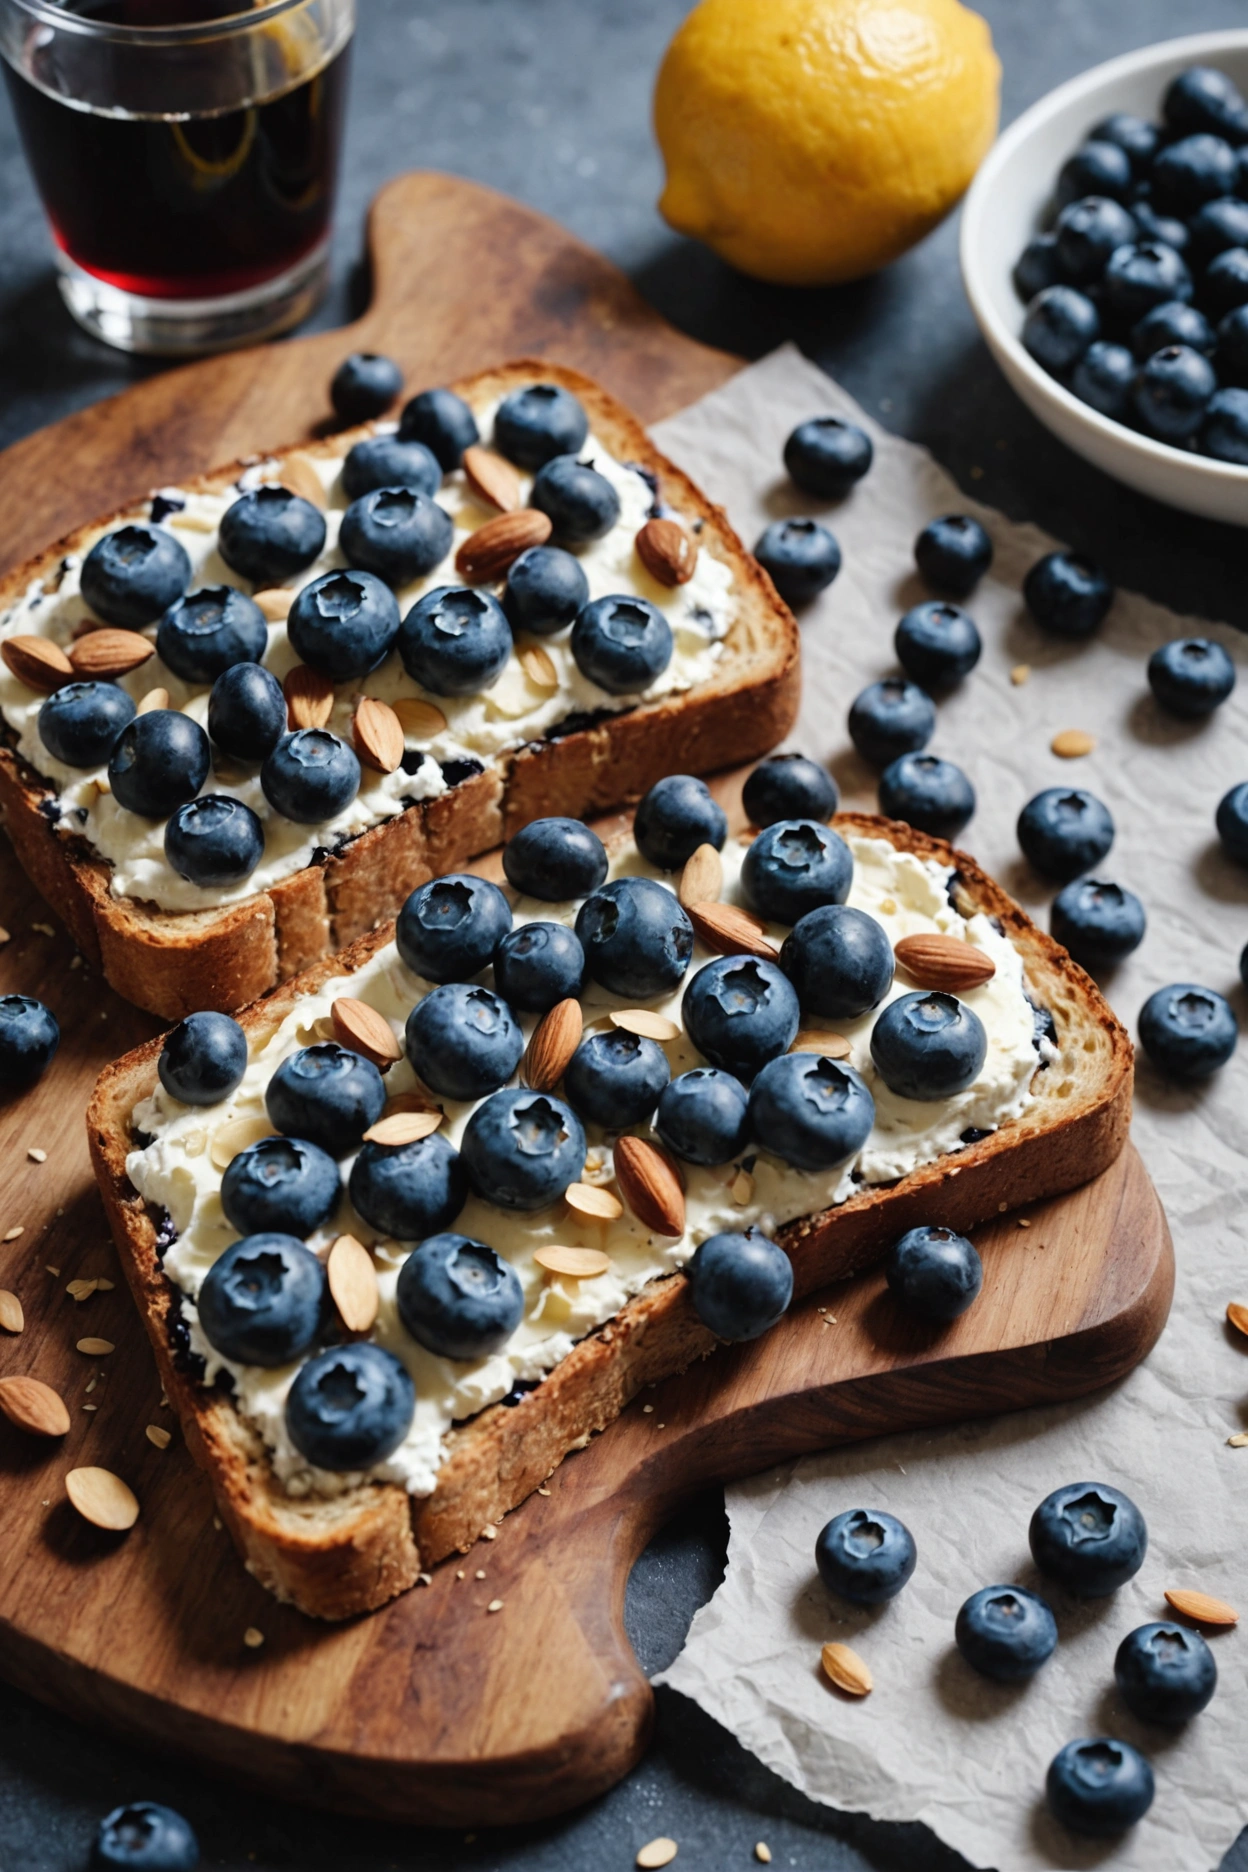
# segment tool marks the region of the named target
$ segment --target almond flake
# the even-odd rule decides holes
[[[423,1109],[406,1112],[396,1112],[382,1117],[363,1134],[364,1141],[388,1148],[398,1148],[421,1140],[434,1134],[442,1125],[444,1113],[439,1109],[431,1110]]]
[[[6,928],[0,925],[0,945],[7,944],[11,939],[11,932]]]
[[[1237,1625],[1240,1613],[1226,1603],[1202,1592],[1185,1590],[1165,1590],[1165,1599],[1174,1611],[1196,1623],[1220,1627]]]
[[[403,1050],[389,1023],[379,1012],[355,997],[345,996],[336,998],[330,1009],[335,1035],[340,1044],[369,1060],[383,1072],[403,1057]]]
[[[462,542],[455,556],[455,567],[461,578],[471,583],[488,583],[502,578],[522,552],[548,541],[554,529],[549,516],[535,509],[524,509],[513,513],[504,513],[487,522]]]
[[[487,1613],[494,1614],[500,1612],[504,1607],[504,1601],[501,1599],[494,1599],[487,1606]]]
[[[253,594],[253,601],[258,607],[268,622],[284,622],[289,614],[297,594],[294,590],[280,587],[259,591]]]
[[[86,1355],[96,1357],[106,1356],[115,1350],[114,1343],[104,1338],[93,1336],[86,1336],[76,1342],[76,1349]]]
[[[98,1277],[94,1283],[99,1291],[113,1291],[115,1287],[115,1283],[111,1280],[105,1277]]]
[[[79,1278],[68,1283],[66,1291],[75,1302],[80,1303],[98,1291],[99,1283],[96,1279]]]
[[[635,550],[644,567],[659,584],[671,588],[687,582],[694,574],[699,550],[684,528],[675,518],[663,517],[647,520],[635,537]]]
[[[677,888],[677,899],[686,910],[692,904],[707,904],[717,902],[722,891],[723,869],[720,853],[712,844],[704,843],[693,852],[682,869]]]
[[[375,1266],[367,1249],[353,1236],[345,1234],[338,1237],[331,1247],[326,1266],[329,1289],[345,1328],[351,1333],[367,1333],[376,1321],[379,1305],[379,1292]]]
[[[1085,730],[1072,729],[1059,732],[1053,737],[1050,744],[1052,753],[1063,759],[1076,759],[1090,754],[1096,747],[1096,738]]]
[[[229,1122],[221,1127],[213,1138],[209,1153],[211,1162],[216,1168],[224,1170],[240,1152],[267,1136],[274,1134],[274,1127],[267,1118],[241,1118]]]
[[[527,645],[518,652],[519,660],[528,679],[539,689],[550,690],[557,688],[559,680],[557,669],[547,650],[539,645]]]
[[[74,666],[63,650],[46,638],[34,635],[20,634],[6,638],[0,646],[0,657],[13,675],[27,687],[42,693],[50,693],[75,678]]]
[[[172,1440],[170,1431],[160,1425],[148,1423],[145,1427],[145,1436],[152,1445],[161,1450],[168,1449]]]
[[[328,505],[324,484],[311,456],[301,451],[296,451],[288,455],[280,464],[280,484],[290,492],[306,500],[321,511]]]
[[[145,693],[136,706],[136,715],[143,715],[150,712],[168,710],[170,706],[169,692],[166,688],[158,686]]]
[[[533,1255],[534,1262],[549,1274],[579,1280],[596,1278],[609,1270],[610,1258],[600,1250],[561,1245],[540,1247]]]
[[[76,643],[70,653],[70,661],[76,674],[86,680],[112,680],[139,667],[155,654],[155,643],[137,632],[109,627],[91,632]]]
[[[165,524],[174,528],[202,533],[211,533],[217,530],[216,522],[206,515],[185,511],[181,511],[168,517]]]
[[[615,1194],[607,1189],[582,1183],[576,1183],[568,1187],[564,1193],[565,1202],[573,1212],[587,1219],[598,1221],[610,1221],[618,1219],[623,1213],[623,1205]]]
[[[1239,1432],[1234,1434],[1227,1439],[1228,1446],[1235,1448],[1239,1448],[1248,1447],[1248,1432]]]
[[[126,1531],[134,1525],[139,1515],[139,1503],[130,1488],[111,1471],[96,1466],[72,1469],[65,1478],[67,1494],[73,1506],[84,1519],[105,1530],[117,1532]]]
[[[768,1845],[761,1841],[754,1846],[754,1854],[757,1861],[766,1864],[770,1864],[772,1860],[772,1854]]]
[[[511,465],[500,455],[475,443],[464,450],[462,464],[466,482],[473,495],[483,504],[493,506],[504,512],[516,511],[521,506],[521,484]]]
[[[828,1642],[822,1646],[821,1659],[824,1672],[836,1687],[853,1696],[866,1696],[873,1688],[873,1679],[870,1671],[864,1662],[852,1648],[840,1642]]]
[[[1226,1311],[1226,1317],[1229,1323],[1241,1334],[1248,1335],[1248,1305],[1233,1301],[1228,1304]]]
[[[734,1177],[730,1190],[732,1201],[739,1207],[747,1206],[753,1198],[754,1190],[754,1179],[748,1172],[742,1169]]]
[[[996,964],[984,951],[956,938],[934,934],[905,937],[893,946],[897,963],[920,987],[960,995],[984,984],[996,974]]]
[[[11,1334],[20,1334],[24,1329],[25,1322],[23,1308],[17,1295],[8,1290],[0,1289],[0,1327]]]
[[[45,1162],[47,1158],[47,1151],[37,1147],[30,1147],[27,1152],[27,1156],[29,1160],[37,1164],[41,1164]]]
[[[296,663],[287,674],[282,685],[287,704],[289,726],[292,730],[326,727],[332,715],[335,698],[334,685],[328,677],[306,665]]]
[[[42,1381],[26,1376],[12,1376],[0,1379],[0,1409],[17,1427],[35,1435],[50,1436],[64,1435],[70,1428],[70,1416],[60,1396]]]
[[[557,1085],[581,1042],[583,1027],[582,1013],[578,1000],[570,997],[551,1007],[539,1023],[530,1040],[522,1066],[522,1075],[525,1082],[534,1091],[549,1092]]]
[[[655,1872],[655,1869],[667,1866],[676,1858],[678,1851],[678,1844],[669,1837],[660,1836],[643,1845],[636,1854],[635,1865],[645,1872]]]
[[[357,703],[353,721],[353,737],[356,750],[361,759],[376,770],[385,773],[395,772],[401,765],[405,747],[404,730],[397,714],[387,703],[371,697],[361,697]]]
[[[849,1058],[852,1046],[845,1036],[830,1030],[801,1029],[789,1049],[790,1053],[809,1052],[837,1060]]]
[[[265,1636],[259,1629],[250,1625],[243,1633],[243,1645],[250,1649],[259,1649],[265,1642]]]
[[[24,1232],[24,1225],[19,1225],[10,1228],[3,1234],[3,1241],[7,1243],[18,1239]]]
[[[431,739],[443,732],[447,726],[447,719],[441,709],[431,702],[415,697],[404,697],[396,700],[392,705],[406,735],[416,739]]]
[[[758,920],[737,906],[715,902],[686,904],[685,909],[696,935],[705,946],[723,955],[751,956],[774,962],[779,953],[777,945],[770,940]]]
[[[616,1179],[626,1205],[650,1232],[669,1237],[682,1236],[685,1225],[685,1199],[679,1176],[671,1159],[652,1143],[626,1134],[617,1140],[613,1153]]]
[[[666,1016],[648,1009],[614,1010],[609,1017],[612,1025],[627,1032],[663,1043],[679,1039],[682,1030],[679,1023]]]

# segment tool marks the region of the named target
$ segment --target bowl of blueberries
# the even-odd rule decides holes
[[[1049,430],[1094,465],[1148,496],[1208,518],[1248,526],[1248,28],[1175,39],[1127,54],[1084,73],[1041,99],[1006,131],[979,172],[965,206],[960,260],[967,293],[986,342],[1013,388]]]

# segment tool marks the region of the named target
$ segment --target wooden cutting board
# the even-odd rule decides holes
[[[147,1429],[172,1430],[143,1334],[122,1283],[88,1165],[82,1111],[99,1068],[157,1028],[85,970],[5,847],[0,851],[0,989],[44,997],[62,1022],[61,1054],[37,1090],[0,1106],[0,1286],[18,1293],[28,1322],[20,1336],[0,1335],[0,1374],[36,1373],[67,1398],[73,1425],[62,1443],[35,1442],[0,1420],[0,1672],[35,1695],[154,1747],[177,1750],[288,1797],[399,1819],[479,1825],[544,1815],[580,1803],[622,1776],[645,1749],[652,1697],[622,1630],[624,1587],[635,1556],[686,1493],[840,1441],[1081,1395],[1124,1374],[1152,1347],[1168,1312],[1174,1262],[1163,1213],[1134,1151],[1083,1192],[979,1232],[986,1291],[968,1315],[937,1338],[899,1322],[874,1275],[807,1302],[759,1345],[725,1352],[647,1395],[474,1551],[377,1615],[330,1629],[278,1605],[245,1575],[183,1446],[152,1443]],[[590,371],[651,421],[726,381],[740,362],[676,334],[602,258],[517,203],[448,176],[410,175],[383,190],[369,223],[377,298],[356,327],[171,371],[36,435],[0,456],[0,501],[9,561],[147,487],[313,430],[326,416],[325,385],[338,358],[359,347],[395,354],[414,388],[518,354],[547,354]],[[126,1537],[103,1536],[79,1520],[64,1496],[65,1471],[94,1462],[124,1475],[143,1504],[139,1525]],[[116,1347],[101,1357],[75,1350],[88,1334]],[[76,1301],[70,1281],[115,1282]]]

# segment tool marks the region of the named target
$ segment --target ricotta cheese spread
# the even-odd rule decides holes
[[[309,865],[315,856],[448,789],[442,764],[488,761],[541,737],[572,716],[624,709],[693,687],[711,674],[732,621],[732,569],[700,540],[693,576],[673,589],[652,579],[635,552],[635,536],[651,512],[654,491],[639,469],[616,461],[591,432],[578,454],[610,482],[620,499],[620,518],[605,537],[575,550],[593,599],[621,593],[641,595],[663,611],[673,632],[673,655],[666,669],[638,696],[612,696],[583,675],[570,652],[571,627],[539,640],[555,668],[555,685],[543,687],[522,662],[519,644],[493,685],[478,694],[460,697],[433,696],[406,673],[396,648],[369,676],[339,686],[329,728],[350,744],[355,703],[362,694],[393,704],[404,697],[430,701],[445,719],[444,729],[408,738],[409,768],[382,775],[364,764],[358,794],[338,816],[315,827],[294,823],[274,811],[262,792],[257,768],[217,754],[201,792],[235,797],[259,815],[266,835],[263,857],[249,877],[233,887],[205,889],[179,876],[164,856],[165,821],[151,821],[124,809],[101,785],[107,769],[76,769],[55,760],[38,735],[38,716],[45,697],[35,694],[0,664],[0,713],[14,735],[16,752],[58,792],[58,830],[85,839],[111,866],[111,892],[174,912],[209,910],[246,899]],[[157,511],[188,552],[193,567],[189,590],[226,583],[249,593],[256,588],[227,566],[217,549],[221,517],[242,491],[280,477],[280,462],[249,468],[235,485],[216,493],[164,490]],[[53,591],[37,580],[0,619],[0,636],[34,633],[67,647],[90,612],[80,592],[81,555],[70,555]],[[446,476],[434,498],[453,520],[455,537],[445,558],[430,573],[395,591],[403,615],[426,590],[463,583],[453,564],[458,548],[497,511],[474,496],[461,469]],[[345,562],[337,537],[347,502],[341,476],[343,456],[307,457],[321,477],[326,497],[326,541],[320,557],[285,585],[291,592]],[[206,728],[210,686],[185,683],[156,655],[118,682],[137,700],[157,686],[168,690],[171,708],[183,710]],[[264,663],[280,681],[298,661],[283,623],[272,623]],[[490,437],[495,402],[474,409],[483,438]],[[533,478],[516,470],[522,504],[527,503]],[[376,433],[393,432],[395,424],[376,424]],[[127,518],[147,520],[147,506]]]
[[[488,1244],[515,1267],[526,1296],[522,1320],[502,1349],[473,1363],[442,1359],[421,1348],[402,1327],[396,1305],[397,1273],[413,1244],[380,1239],[353,1211],[345,1190],[332,1226],[309,1239],[322,1254],[344,1230],[373,1248],[382,1299],[373,1338],[407,1365],[418,1399],[410,1432],[397,1450],[368,1477],[400,1483],[416,1496],[433,1492],[449,1427],[548,1373],[582,1338],[616,1314],[646,1284],[679,1268],[708,1235],[755,1224],[770,1234],[787,1222],[843,1202],[859,1188],[885,1184],[964,1146],[964,1134],[988,1132],[1027,1110],[1037,1067],[1058,1056],[1048,1041],[1039,1042],[1019,952],[986,915],[962,916],[949,901],[950,870],[871,837],[850,838],[855,869],[849,903],[878,919],[892,943],[917,934],[952,934],[982,950],[996,965],[992,979],[962,996],[984,1024],[988,1045],[984,1066],[973,1086],[935,1103],[904,1099],[883,1085],[870,1056],[871,1031],[880,1010],[837,1026],[875,1100],[875,1126],[859,1154],[828,1173],[805,1173],[752,1148],[736,1162],[712,1170],[686,1164],[686,1228],[679,1240],[653,1235],[628,1211],[612,1223],[581,1220],[561,1199],[545,1211],[513,1215],[472,1196],[451,1227]],[[129,1154],[127,1172],[143,1199],[168,1211],[176,1237],[164,1255],[164,1270],[180,1291],[193,1350],[205,1360],[205,1382],[228,1370],[238,1408],[265,1440],[278,1475],[292,1494],[335,1494],[365,1478],[311,1469],[290,1441],[283,1412],[299,1364],[267,1371],[226,1361],[210,1346],[197,1321],[194,1298],[208,1269],[237,1236],[223,1215],[211,1142],[221,1127],[244,1118],[265,1122],[264,1090],[280,1063],[299,1048],[331,1036],[331,1005],[341,994],[359,998],[383,1015],[401,1041],[407,1014],[431,985],[413,975],[389,943],[360,970],[305,996],[254,1054],[234,1095],[210,1113],[181,1104],[160,1087],[133,1112],[134,1131],[151,1142]],[[610,1268],[593,1280],[551,1276],[534,1263],[535,1251],[555,1243],[606,1250]],[[613,1137],[589,1124],[585,1181],[611,1182]],[[549,904],[511,893],[515,924],[539,918],[574,923],[579,903]],[[743,903],[740,875],[746,845],[730,838],[724,850],[723,901]],[[581,997],[586,1029],[628,1003],[593,985]],[[648,1005],[679,1023],[684,989],[711,954],[699,944],[679,990]],[[665,1046],[673,1076],[705,1062],[683,1032]],[[445,1102],[444,1134],[457,1146],[476,1103]],[[658,875],[630,844],[613,858],[611,875]],[[418,1084],[405,1058],[386,1077],[392,1097]],[[896,981],[881,1007],[911,989]],[[773,924],[768,932],[778,943],[788,931]]]

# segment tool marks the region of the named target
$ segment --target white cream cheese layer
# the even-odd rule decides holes
[[[1038,1057],[1019,953],[985,915],[964,920],[948,901],[949,871],[873,838],[851,838],[855,867],[849,902],[879,919],[892,942],[917,933],[953,933],[986,952],[996,965],[992,979],[963,997],[985,1026],[989,1050],[975,1085],[954,1098],[930,1103],[899,1098],[880,1081],[869,1052],[875,1013],[838,1026],[876,1102],[875,1126],[858,1156],[828,1173],[803,1173],[766,1154],[749,1151],[736,1163],[712,1170],[686,1165],[686,1231],[679,1240],[652,1235],[628,1212],[609,1225],[580,1221],[562,1201],[530,1215],[511,1215],[472,1196],[452,1227],[487,1243],[514,1265],[524,1287],[525,1314],[509,1342],[492,1356],[469,1364],[441,1359],[419,1348],[398,1320],[395,1297],[398,1270],[412,1245],[382,1240],[355,1214],[345,1194],[335,1223],[310,1242],[322,1250],[344,1230],[375,1248],[382,1306],[374,1338],[408,1366],[418,1395],[414,1420],[404,1444],[370,1475],[401,1483],[415,1495],[433,1492],[448,1428],[552,1369],[586,1333],[605,1322],[650,1281],[679,1267],[710,1234],[756,1223],[766,1231],[846,1200],[859,1186],[887,1183],[962,1146],[964,1131],[993,1129],[1027,1108]],[[409,1010],[430,986],[408,971],[391,944],[360,970],[303,999],[253,1057],[233,1098],[209,1112],[185,1107],[160,1088],[133,1112],[134,1127],[154,1140],[128,1158],[129,1177],[145,1200],[168,1210],[179,1236],[165,1256],[164,1268],[185,1296],[193,1348],[206,1358],[208,1381],[223,1367],[233,1375],[237,1404],[271,1449],[277,1472],[292,1493],[333,1493],[360,1480],[311,1470],[290,1442],[283,1417],[297,1365],[270,1372],[222,1360],[207,1343],[196,1321],[193,1301],[206,1271],[236,1236],[223,1214],[210,1144],[219,1127],[240,1118],[264,1119],[264,1089],[282,1059],[326,1036],[332,1002],[345,993],[362,999],[388,1019],[400,1040]],[[555,1242],[602,1249],[611,1257],[609,1271],[590,1281],[546,1277],[532,1259],[536,1249]],[[585,1180],[610,1183],[612,1137],[587,1125],[590,1153]],[[514,905],[515,920],[575,920],[577,903],[552,905],[521,898]],[[743,845],[731,839],[724,852],[724,900],[739,902]],[[684,1033],[665,1047],[673,1076],[704,1062]],[[592,986],[582,1001],[587,1026],[625,1003]],[[699,947],[679,991],[650,1005],[679,1021],[684,988],[709,955]],[[457,1145],[475,1104],[446,1103],[445,1134]],[[631,847],[613,864],[613,874],[655,874]],[[405,1060],[386,1077],[391,1094],[412,1089],[416,1078]],[[737,1181],[742,1166],[750,1168],[749,1193]],[[884,1004],[909,989],[897,981]]]
[[[240,798],[260,816],[265,832],[265,851],[257,869],[237,887],[205,889],[180,878],[164,857],[165,823],[131,814],[99,786],[107,769],[73,769],[55,760],[38,735],[38,714],[43,701],[0,664],[0,714],[15,733],[17,752],[59,792],[61,832],[82,837],[112,866],[111,892],[171,911],[198,911],[244,900],[310,864],[315,855],[447,789],[439,763],[470,759],[481,762],[537,739],[572,715],[623,709],[692,687],[710,676],[732,620],[732,570],[701,539],[693,578],[675,589],[659,585],[640,562],[633,543],[651,508],[653,492],[640,472],[614,460],[592,433],[579,453],[612,483],[620,499],[620,519],[605,537],[576,551],[594,599],[622,592],[640,594],[663,610],[673,631],[673,656],[666,670],[638,696],[610,696],[582,674],[571,655],[569,628],[552,636],[522,640],[490,689],[468,697],[434,697],[407,675],[396,649],[370,676],[339,686],[330,728],[350,743],[355,702],[363,694],[388,702],[417,697],[434,703],[447,721],[444,730],[407,743],[424,757],[416,771],[383,775],[364,765],[359,793],[340,815],[316,827],[297,824],[274,812],[261,791],[258,768],[221,758],[200,791]],[[220,583],[255,589],[224,563],[217,549],[219,522],[242,488],[263,484],[272,465],[260,464],[221,494],[165,492],[183,505],[160,522],[177,536],[192,560],[191,591]],[[36,583],[0,619],[0,636],[39,633],[66,647],[90,612],[80,593],[81,556],[70,556],[53,592]],[[429,574],[396,592],[402,614],[428,589],[462,583],[453,563],[462,541],[496,513],[476,500],[459,470],[446,477],[435,498],[454,521],[454,537],[447,555]],[[345,562],[337,538],[347,499],[341,484],[341,457],[311,458],[321,474],[327,497],[325,548],[316,562],[286,584],[292,591]],[[119,682],[136,700],[158,685],[168,690],[171,704],[206,726],[209,688],[181,681],[155,656]],[[274,623],[263,662],[281,680],[298,660],[282,623]],[[525,642],[540,642],[555,666],[555,686],[541,687],[520,661]],[[494,403],[476,411],[483,437],[491,435]],[[526,502],[532,477],[517,476]],[[129,517],[147,520],[147,505]]]

